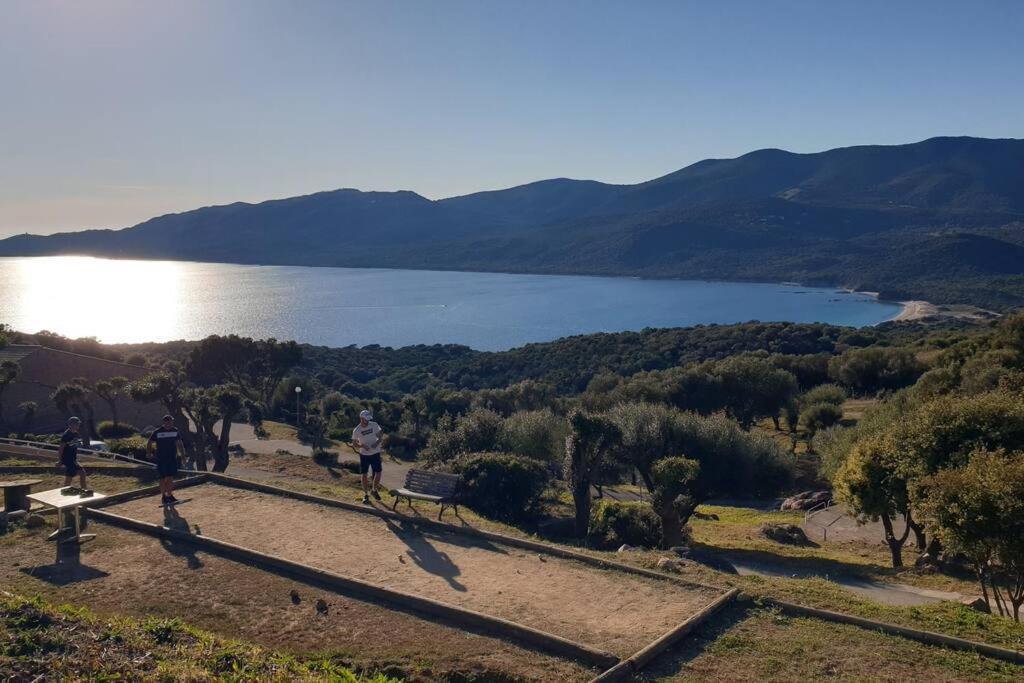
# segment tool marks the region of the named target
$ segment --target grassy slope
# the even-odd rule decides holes
[[[790,618],[775,611],[760,609],[749,613],[733,608],[703,627],[680,647],[654,663],[644,674],[644,680],[671,681],[794,681],[798,680],[879,681],[929,680],[938,681],[1019,681],[1021,668],[1012,664],[967,653],[932,647],[850,626],[803,618]]]
[[[3,593],[0,597],[0,671],[13,680],[34,680],[40,673],[58,680],[83,679],[98,681],[122,680],[274,680],[287,681],[324,680],[375,683],[390,683],[397,680],[378,674],[362,677],[329,659],[321,657],[296,657],[217,637],[173,619],[102,619],[83,609],[51,605],[39,599],[31,599]]]

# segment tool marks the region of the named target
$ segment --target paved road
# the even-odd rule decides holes
[[[768,577],[807,578],[817,577],[830,581],[857,594],[883,604],[906,606],[929,604],[946,600],[958,601],[964,598],[962,594],[918,588],[903,584],[893,584],[835,575],[827,575],[807,570],[794,570],[789,567],[776,566],[766,563],[743,560],[735,560],[725,555],[740,575],[756,575]]]

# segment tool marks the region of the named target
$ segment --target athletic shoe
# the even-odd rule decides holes
[[[381,496],[377,490],[372,490],[372,495],[375,499],[379,501],[381,500]]]
[[[88,489],[83,489],[80,494],[80,496],[84,498],[87,497],[91,497],[95,494],[92,490]]]
[[[370,504],[370,499],[368,495],[364,495],[362,499],[362,503],[368,505]]]

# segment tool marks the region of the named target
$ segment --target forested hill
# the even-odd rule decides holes
[[[0,241],[0,255],[89,254],[106,256],[278,264],[360,266],[632,275],[667,277],[797,281],[877,290],[892,298],[918,298],[947,303],[969,303],[1003,309],[1024,304],[1024,139],[935,138],[909,145],[848,147],[814,154],[797,154],[773,149],[759,150],[734,159],[706,160],[648,182],[625,186],[566,179],[547,180],[512,188],[432,201],[412,192],[367,192],[345,189],[255,204],[237,203],[158,217],[124,230],[94,230],[43,237],[24,235]],[[357,251],[338,247],[356,241],[368,248]]]

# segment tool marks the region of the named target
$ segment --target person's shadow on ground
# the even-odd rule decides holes
[[[185,558],[190,569],[197,569],[203,566],[196,553],[194,546],[187,542],[174,539],[161,538],[160,543],[165,550],[173,555]],[[191,535],[189,523],[180,514],[174,506],[168,505],[163,508],[164,526],[171,530],[182,534]]]
[[[459,568],[446,553],[438,551],[423,535],[418,529],[410,528],[387,519],[385,521],[389,530],[406,545],[408,549],[407,554],[417,565],[426,571],[442,578],[455,590],[461,592],[466,592],[467,588],[455,579],[462,573]]]

